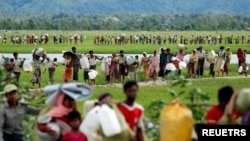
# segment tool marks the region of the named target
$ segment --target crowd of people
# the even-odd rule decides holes
[[[109,45],[116,44],[114,45],[123,44],[149,44],[164,45],[169,44],[171,45],[180,43],[181,44],[191,44],[189,45],[196,44],[202,45],[207,44],[213,45],[222,44],[241,44],[250,43],[250,35],[248,36],[235,36],[231,35],[224,38],[221,34],[217,36],[211,35],[197,35],[185,36],[181,35],[179,36],[175,34],[167,36],[167,35],[161,36],[163,35],[153,35],[139,34],[126,36],[126,34],[122,34],[118,36],[112,35],[107,35],[95,36],[92,42],[96,45]],[[46,44],[48,43],[50,38],[48,34],[34,35],[36,34],[28,35],[14,35],[14,34],[10,36],[10,40],[5,34],[2,36],[0,36],[0,39],[2,39],[2,43],[7,43],[9,40],[11,44],[21,44],[27,42],[25,43],[32,44],[40,44],[44,43]],[[79,34],[75,34],[71,36],[67,36],[62,34],[54,34],[52,35],[53,43],[56,44],[77,44],[79,41],[82,45],[83,42],[87,37],[82,34],[78,35]]]
[[[201,45],[198,48],[193,50],[191,54],[185,54],[186,50],[182,48],[176,53],[172,53],[170,49],[163,47],[158,51],[153,51],[153,55],[149,55],[145,52],[142,52],[143,56],[139,59],[138,55],[127,57],[122,49],[118,55],[113,52],[112,56],[104,57],[95,55],[93,50],[83,54],[76,51],[76,47],[72,47],[71,51],[67,51],[63,56],[65,60],[63,64],[65,67],[63,78],[63,82],[80,81],[79,73],[82,68],[83,78],[85,83],[96,85],[95,79],[98,73],[97,68],[97,61],[101,61],[101,71],[106,77],[106,81],[111,84],[116,81],[119,83],[124,83],[125,78],[128,77],[132,80],[138,80],[138,71],[142,70],[144,74],[144,81],[147,82],[151,80],[155,82],[157,79],[165,81],[165,76],[172,72],[176,75],[183,75],[183,69],[187,67],[187,76],[190,78],[202,78],[204,75],[204,69],[210,69],[209,73],[213,78],[216,74],[223,76],[229,76],[230,65],[232,54],[231,49],[221,46],[220,50],[217,54],[213,51],[205,51]],[[33,89],[36,83],[40,89],[41,85],[41,77],[47,70],[49,75],[49,84],[55,84],[54,76],[56,73],[56,68],[58,67],[57,58],[50,58],[48,54],[44,53],[39,55],[36,55],[38,49],[35,49],[32,54],[34,70],[31,80]],[[13,58],[2,57],[9,60],[5,65],[5,69],[14,77],[17,82],[19,82],[23,63],[26,58],[19,58],[17,52],[13,52]],[[248,66],[246,61],[247,51],[239,48],[237,52],[238,62],[238,73],[247,76]],[[44,62],[46,65],[45,70],[41,71],[41,66]],[[56,80],[56,82],[60,82],[60,80]]]

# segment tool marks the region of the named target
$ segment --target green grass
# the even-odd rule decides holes
[[[114,52],[117,53],[122,49],[127,53],[140,54],[145,51],[149,53],[153,53],[153,50],[158,50],[160,46],[152,44],[148,45],[142,45],[138,44],[138,45],[133,44],[121,45],[94,45],[93,40],[95,36],[109,35],[118,36],[124,33],[128,36],[131,35],[137,35],[145,34],[146,36],[153,35],[159,35],[163,37],[166,35],[166,37],[171,36],[175,33],[179,38],[182,34],[183,37],[189,38],[193,35],[209,36],[210,35],[214,36],[223,35],[224,38],[232,35],[235,37],[240,37],[240,44],[224,44],[224,39],[223,44],[211,45],[207,44],[203,45],[205,50],[210,50],[212,49],[218,52],[220,46],[222,45],[227,47],[231,47],[233,53],[236,53],[237,49],[240,47],[247,50],[250,46],[250,44],[245,43],[241,45],[241,35],[246,37],[250,34],[246,31],[189,31],[184,31],[154,32],[147,32],[139,31],[135,32],[129,31],[41,31],[37,30],[33,31],[28,31],[13,31],[14,36],[20,36],[24,34],[30,35],[35,33],[38,37],[39,35],[49,33],[50,40],[48,44],[37,45],[37,46],[24,43],[25,44],[16,44],[10,45],[10,37],[12,34],[7,34],[8,39],[8,43],[4,44],[0,41],[0,53],[12,53],[16,51],[20,53],[31,53],[31,49],[32,50],[37,47],[42,47],[49,53],[60,53],[64,50],[70,50],[72,46],[76,46],[79,52],[87,52],[90,50],[94,50],[95,54],[96,53],[110,54]],[[54,45],[52,37],[53,33],[59,35],[61,34],[67,37],[74,35],[75,33],[82,34],[87,37],[83,42],[83,44],[78,43],[77,45],[71,44],[69,42],[66,44],[60,44]],[[167,40],[167,42],[165,45],[161,45],[171,49],[173,53],[177,53],[177,45],[169,45]],[[188,53],[190,53],[193,49],[198,47],[200,45],[196,45],[188,45]],[[233,43],[236,41],[233,39]]]
[[[248,84],[249,78],[233,79],[224,79],[217,78],[213,79],[200,79],[192,81],[193,85],[184,89],[188,92],[194,89],[195,88],[200,88],[205,92],[210,93],[208,94],[212,97],[211,98],[210,102],[214,103],[216,102],[216,98],[217,90],[221,87],[225,85],[231,85],[236,89],[238,89],[244,87],[248,87]],[[179,88],[173,88],[170,86],[143,86],[140,90],[139,92],[138,101],[140,103],[144,106],[148,106],[152,101],[161,99],[169,101],[171,100],[171,97],[167,90],[174,89],[178,91],[179,91]],[[104,92],[109,92],[113,95],[115,99],[119,101],[124,99],[126,97],[124,97],[122,89],[120,88],[108,85],[109,86],[98,86],[94,88],[94,94],[92,98],[90,99],[96,99],[99,95],[100,94]],[[56,70],[55,79],[57,84],[58,83],[62,83],[62,78],[64,70],[64,66],[60,65],[59,66]],[[20,80],[21,85],[23,85],[23,83],[27,83],[31,88],[31,84],[29,81],[32,75],[32,73],[30,73],[22,72]],[[99,73],[96,79],[96,83],[99,85],[108,84],[105,80],[105,76],[106,75]],[[230,76],[236,76],[238,75],[237,70],[237,65],[231,65],[230,74]],[[48,83],[48,72],[46,72],[46,73],[42,75],[42,87],[46,86]],[[138,81],[144,81],[143,71],[139,71],[138,74]],[[83,72],[84,71],[80,70],[79,75],[80,81],[84,82],[83,81]],[[208,72],[206,69],[205,73],[205,77],[209,77]],[[100,70],[100,65],[98,62],[97,69],[98,70]],[[184,97],[180,97],[185,101],[187,100],[184,95]],[[184,70],[182,74],[186,74],[186,70]],[[82,103],[79,103],[79,107],[82,107]],[[125,79],[128,80],[128,78]],[[38,87],[37,85],[36,88]]]

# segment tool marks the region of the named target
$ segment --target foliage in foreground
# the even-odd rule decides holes
[[[189,107],[193,114],[194,121],[199,122],[205,122],[204,115],[204,111],[206,111],[207,107],[206,103],[209,101],[210,97],[207,93],[204,93],[201,89],[197,88],[193,89],[190,91],[186,91],[185,87],[188,87],[193,84],[183,78],[185,77],[180,77],[179,79],[171,84],[171,89],[165,94],[167,94],[171,95],[173,99],[179,99],[180,96],[183,95],[188,99],[190,103],[186,105]],[[148,116],[145,120],[146,127],[148,136],[154,141],[158,141],[160,138],[160,131],[159,133],[160,126],[159,119],[161,110],[168,104],[165,100],[157,100],[159,101],[154,101],[146,108],[146,112]],[[175,91],[174,88],[178,88]]]

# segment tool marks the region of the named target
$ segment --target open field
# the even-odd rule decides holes
[[[193,79],[191,80],[193,84],[192,86],[185,88],[185,91],[189,92],[191,90],[195,88],[201,88],[204,92],[208,92],[211,97],[211,98],[210,102],[215,103],[216,101],[216,93],[219,88],[225,85],[231,85],[236,89],[238,89],[244,87],[248,87],[249,78],[241,77],[243,78],[231,78],[227,77],[223,78],[210,78],[208,70],[207,69],[204,73],[205,77],[204,79]],[[166,84],[170,81],[166,81],[161,83],[166,83],[165,85],[161,85],[153,84],[143,86],[140,90],[140,95],[138,98],[138,102],[145,106],[146,106],[150,103],[155,100],[163,99],[169,101],[171,98],[168,92],[169,89],[174,89],[179,90],[179,88],[174,88]],[[109,85],[105,80],[105,75],[100,73],[100,68],[100,64],[98,64],[97,69],[99,73],[96,79],[97,84],[94,88],[94,96],[90,99],[94,99],[97,98],[99,94],[105,92],[109,92],[114,95],[114,99],[119,100],[125,99],[124,98],[123,92],[121,88],[122,87],[118,87],[115,85]],[[30,73],[22,72],[20,80],[21,86],[25,83],[29,86],[31,87],[31,83],[29,81],[32,75],[32,73]],[[55,78],[56,83],[61,83],[64,70],[64,66],[60,65],[59,66],[56,71]],[[42,76],[42,87],[48,85],[48,74],[46,71]],[[238,76],[237,69],[237,65],[231,65],[230,74],[228,75],[233,76]],[[138,81],[142,83],[143,85],[144,78],[142,70],[141,69],[138,73]],[[81,82],[83,82],[83,72],[81,69],[79,72],[79,77]],[[185,75],[187,70],[183,70],[183,74]],[[130,78],[126,78],[127,81]],[[183,100],[185,101],[185,99],[183,96]]]
[[[246,37],[243,45],[241,42],[241,37],[243,36],[247,37],[250,33],[246,31],[172,31],[158,32],[136,31],[41,31],[37,30],[33,31],[28,30],[28,31],[23,30],[21,31],[12,31],[12,33],[6,33],[8,42],[5,44],[0,41],[0,53],[12,53],[16,51],[20,53],[30,53],[33,49],[37,47],[41,47],[45,48],[48,53],[61,53],[62,50],[70,50],[72,46],[76,46],[78,50],[80,52],[87,52],[90,50],[94,50],[95,53],[110,54],[114,52],[117,53],[122,49],[127,53],[132,54],[140,54],[144,51],[151,53],[155,50],[159,50],[159,47],[164,46],[171,49],[172,52],[175,53],[177,52],[177,45],[172,45],[168,44],[168,39],[165,45],[147,44],[141,45],[143,44],[137,44],[115,45],[99,45],[94,45],[93,41],[95,36],[105,36],[105,35],[117,37],[124,33],[129,37],[131,35],[139,35],[144,34],[147,36],[151,35],[156,36],[161,35],[159,36],[166,37],[171,36],[175,33],[178,37],[182,36],[185,38],[189,38],[193,35],[196,36],[203,36],[205,37],[211,35],[216,37],[221,34],[223,37],[223,44],[209,45],[207,44],[203,45],[205,50],[209,50],[214,49],[212,50],[218,51],[220,46],[222,45],[226,47],[231,47],[233,53],[236,53],[236,50],[240,47],[249,51],[250,45],[246,43]],[[38,36],[46,34],[49,34],[49,42],[47,45],[43,44],[39,45],[27,44],[26,43],[22,44],[10,44],[10,37],[12,34],[16,36],[22,36],[23,34],[28,35],[34,34]],[[72,42],[72,44],[68,43],[62,44],[54,44],[52,39],[53,34],[59,35],[61,34],[66,37],[73,36],[75,34],[82,35],[87,37],[82,44],[78,41],[78,44],[76,45]],[[224,41],[225,38],[232,35],[233,35],[233,44],[225,44]],[[188,54],[193,50],[191,49],[197,48],[200,44],[193,44],[188,46]],[[235,38],[239,37],[240,43],[235,45]],[[4,33],[0,33],[0,37],[4,35]]]

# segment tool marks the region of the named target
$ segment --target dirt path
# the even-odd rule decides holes
[[[160,86],[164,86],[164,85],[166,86],[176,81],[177,80],[164,80],[166,81],[157,80],[156,82],[150,81],[146,83],[147,82],[138,82],[138,83],[140,87],[144,87],[147,86],[145,87],[151,86],[149,87]],[[250,77],[240,76],[233,76],[229,77],[222,77],[208,78],[204,78],[188,79],[186,80],[193,81],[197,81],[217,79],[249,79]],[[114,84],[98,85],[94,85],[91,87],[96,88],[100,88],[105,87],[103,88],[110,87],[115,87],[122,88],[123,85],[120,83],[112,83]],[[30,89],[31,92],[42,92],[42,89]]]

